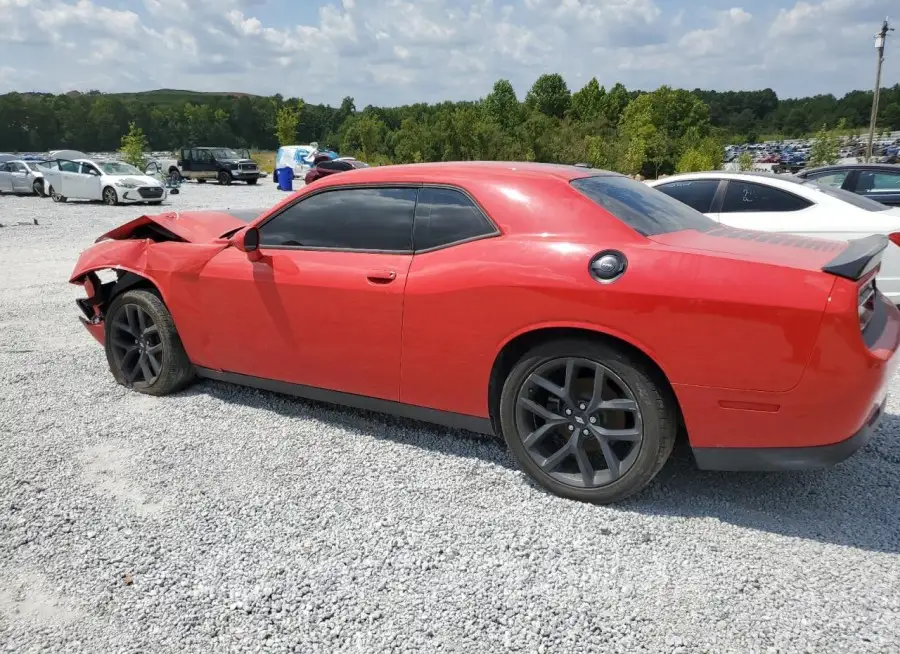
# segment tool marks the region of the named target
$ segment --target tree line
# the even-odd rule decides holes
[[[144,133],[152,150],[173,150],[189,144],[221,145],[271,151],[281,144],[316,142],[374,163],[480,159],[529,160],[564,163],[586,162],[600,167],[655,176],[680,170],[706,169],[720,165],[723,144],[777,137],[794,138],[840,124],[863,133],[868,126],[872,92],[855,91],[838,98],[832,95],[780,100],[772,89],[727,92],[675,89],[665,86],[650,92],[631,90],[619,83],[606,90],[595,78],[573,93],[560,74],[543,74],[521,98],[507,79],[497,81],[489,94],[480,100],[358,109],[350,96],[337,107],[304,103],[302,99],[168,90],[132,94],[72,93],[63,94],[11,93],[0,96],[0,152],[24,152],[68,148],[91,151],[115,151],[132,124]],[[879,129],[900,129],[900,83],[881,92]]]

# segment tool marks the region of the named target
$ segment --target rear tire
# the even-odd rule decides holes
[[[187,356],[168,309],[156,293],[148,290],[134,290],[122,294],[113,301],[106,313],[105,348],[109,367],[117,383],[138,392],[158,396],[170,394],[187,386],[194,379],[194,369]]]
[[[503,437],[520,467],[538,484],[554,494],[571,499],[601,504],[618,502],[643,490],[660,471],[671,453],[677,436],[678,413],[676,399],[658,371],[624,349],[588,339],[562,339],[540,344],[525,354],[513,368],[503,386],[500,407],[500,420]],[[594,391],[598,378],[600,393]]]
[[[207,180],[204,178],[197,178],[197,180],[196,180],[198,184],[205,184]]]
[[[168,176],[170,181],[174,183],[179,183],[183,180],[179,170],[176,168],[170,168],[168,172]]]

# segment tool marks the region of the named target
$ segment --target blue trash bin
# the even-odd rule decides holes
[[[292,191],[293,173],[293,169],[290,167],[281,167],[276,170],[278,186],[278,189],[282,191]]]

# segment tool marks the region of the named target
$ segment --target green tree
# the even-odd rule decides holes
[[[292,105],[286,104],[278,109],[275,118],[275,133],[280,146],[296,144],[298,126],[299,126],[302,109],[302,101],[296,105]]]
[[[738,164],[739,170],[743,172],[752,170],[753,166],[753,161],[752,157],[749,152],[745,150],[738,155]]]
[[[148,149],[148,142],[143,130],[133,122],[129,124],[129,132],[121,137],[120,146],[120,152],[124,161],[142,170],[145,166],[144,152]]]
[[[345,151],[358,153],[363,161],[367,161],[378,153],[383,142],[385,131],[385,125],[379,117],[364,113],[354,117],[350,120],[343,138],[343,147]]]
[[[491,93],[484,98],[484,107],[487,115],[503,128],[507,130],[511,129],[520,123],[520,104],[511,83],[504,78],[495,82]]]
[[[604,104],[606,93],[605,88],[600,85],[596,77],[593,77],[582,89],[572,95],[571,106],[571,114],[575,119],[583,121],[596,121],[604,112]]]
[[[571,101],[571,95],[568,87],[563,77],[559,74],[544,74],[537,79],[527,95],[525,102],[528,107],[553,118],[562,118],[569,108]]]
[[[808,166],[812,167],[835,164],[839,160],[840,142],[841,138],[838,133],[845,128],[845,121],[842,119],[834,130],[830,130],[823,124],[810,148],[810,154],[808,160]]]
[[[602,99],[602,110],[604,115],[611,124],[618,124],[626,108],[629,104],[631,100],[628,92],[622,83],[616,83]]]

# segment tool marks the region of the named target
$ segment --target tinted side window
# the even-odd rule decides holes
[[[729,180],[725,195],[722,209],[722,213],[745,212],[788,212],[801,210],[811,205],[811,203],[802,198],[782,190],[765,185],[734,180]]]
[[[850,171],[838,171],[836,172],[826,172],[808,175],[807,178],[813,180],[819,184],[832,187],[841,188]]]
[[[685,230],[708,231],[716,227],[718,223],[687,205],[638,181],[619,175],[597,175],[572,180],[571,185],[582,194],[640,234],[650,236]]]
[[[496,229],[489,222],[478,207],[462,192],[451,189],[425,187],[420,190],[416,211],[415,238],[415,249],[419,251],[441,246],[493,233]]]
[[[67,160],[60,160],[58,166],[61,171],[66,172],[71,172],[75,173],[79,172],[79,164],[75,162]]]
[[[336,162],[328,161],[324,161],[317,164],[317,167],[324,170],[341,170],[336,164]]]
[[[860,171],[857,183],[856,192],[861,193],[873,192],[892,193],[900,193],[900,173],[886,172]]]
[[[710,211],[712,201],[719,184],[719,180],[715,179],[679,181],[663,184],[655,187],[656,189],[702,213]]]
[[[413,188],[381,188],[377,189],[345,189],[322,192],[306,198],[291,206],[260,228],[260,241],[262,246],[276,247],[285,246],[362,250],[411,251],[413,222],[417,191]]]
[[[0,172],[10,172],[8,166],[8,164],[4,163],[0,163]]]

